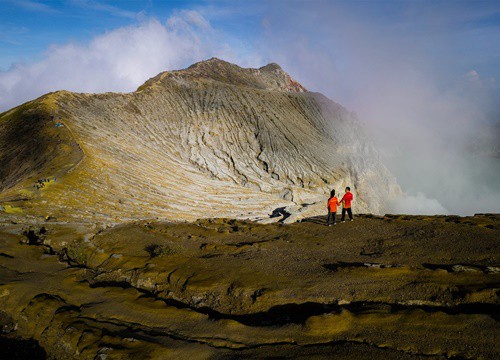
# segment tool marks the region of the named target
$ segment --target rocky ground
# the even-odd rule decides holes
[[[372,359],[494,359],[500,356],[499,301],[500,270],[498,234],[500,215],[480,215],[465,218],[451,217],[385,216],[359,216],[354,221],[326,227],[324,217],[309,218],[294,224],[265,224],[227,219],[199,220],[191,223],[133,222],[106,228],[94,225],[48,221],[34,225],[3,222],[0,229],[0,358],[113,359],[299,358]]]

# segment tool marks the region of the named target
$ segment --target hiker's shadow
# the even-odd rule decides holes
[[[302,219],[301,222],[306,222],[318,224],[322,225],[326,225],[326,216],[313,216],[315,217],[310,217]]]

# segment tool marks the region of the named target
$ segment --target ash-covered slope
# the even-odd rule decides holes
[[[37,216],[115,221],[153,217],[190,220],[203,217],[266,218],[277,208],[284,207],[293,214],[288,220],[324,212],[324,203],[331,188],[341,190],[346,184],[354,188],[356,212],[383,212],[386,201],[400,191],[393,177],[379,160],[377,152],[366,137],[358,121],[342,107],[318,93],[310,93],[274,63],[258,69],[245,69],[215,58],[191,66],[185,70],[165,72],[149,80],[134,93],[77,94],[63,91],[50,94],[0,115],[0,137],[3,159],[0,170],[3,176],[0,199],[14,212]],[[23,148],[23,156],[17,156],[19,147]],[[11,135],[17,131],[22,133],[22,137]],[[40,179],[47,180],[40,186]]]

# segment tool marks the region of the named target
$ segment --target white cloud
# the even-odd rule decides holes
[[[197,27],[204,30],[211,30],[211,27],[209,23],[201,14],[196,11],[189,10],[185,10],[184,12],[183,10],[184,17],[185,18],[181,20],[184,20],[188,22],[188,23]],[[179,19],[179,17],[173,17],[169,19],[169,22],[172,23],[176,22],[177,21],[174,21]]]
[[[493,89],[495,87],[496,83],[496,79],[493,77],[483,80],[483,79],[477,71],[473,69],[472,69],[466,73],[463,77],[464,77],[469,86],[476,90],[480,89],[485,90]]]
[[[17,1],[12,1],[15,5],[30,11],[39,12],[52,13],[56,13],[59,11],[46,4],[35,1],[27,0],[15,0]]]
[[[479,80],[479,75],[477,71],[473,69],[466,73],[465,77],[471,81],[473,81],[474,82]]]
[[[133,91],[147,79],[163,71],[183,68],[195,62],[214,56],[238,62],[237,53],[225,44],[223,35],[217,32],[203,16],[193,11],[183,11],[176,14],[163,23],[155,19],[149,19],[138,25],[120,28],[96,37],[87,44],[70,43],[63,45],[52,45],[40,62],[29,64],[16,64],[6,71],[0,73],[0,112],[49,92],[63,89],[78,92]]]
[[[482,88],[483,86],[483,82],[479,74],[476,70],[472,69],[465,74],[464,77],[466,79],[470,86],[472,86],[476,88]]]
[[[114,16],[119,17],[131,18],[135,18],[140,14],[129,11],[124,10],[112,5],[101,3],[97,1],[89,0],[71,0],[71,3],[77,6],[84,8],[100,11],[106,12]]]

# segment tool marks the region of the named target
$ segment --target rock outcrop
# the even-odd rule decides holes
[[[52,93],[0,115],[1,179],[0,202],[25,216],[115,222],[144,218],[187,220],[217,216],[236,218],[265,219],[278,208],[285,208],[286,221],[294,221],[302,217],[323,213],[330,188],[341,190],[348,184],[355,190],[357,212],[383,213],[387,199],[399,193],[399,186],[379,158],[357,119],[344,108],[318,93],[309,92],[274,63],[258,69],[245,69],[218,59],[211,59],[193,65],[184,70],[165,72],[147,81],[134,93],[79,94],[63,91]]]

